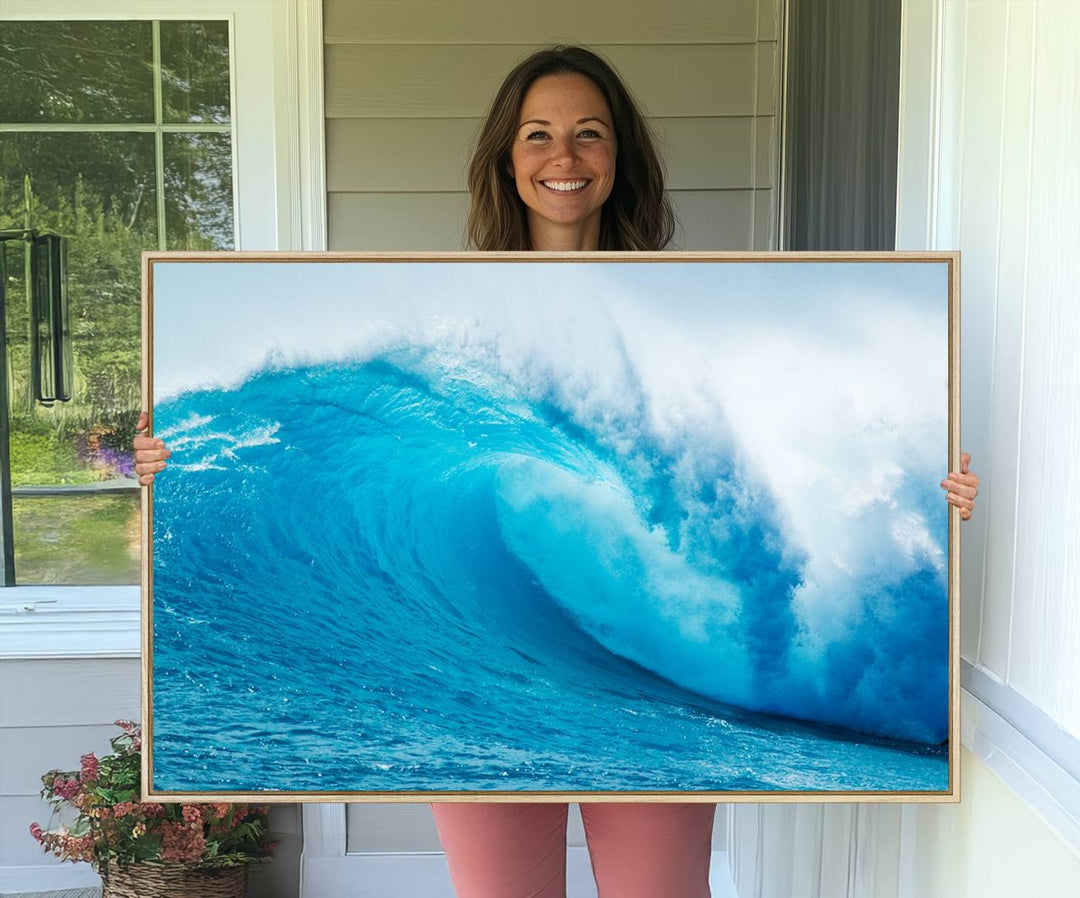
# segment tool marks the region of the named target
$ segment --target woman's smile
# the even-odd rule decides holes
[[[588,184],[591,179],[582,179],[578,180],[544,180],[540,182],[549,189],[561,193],[575,193],[580,191]]]

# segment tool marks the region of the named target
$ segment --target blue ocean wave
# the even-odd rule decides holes
[[[542,744],[574,781],[602,782],[611,774],[583,765],[573,739],[581,720],[613,714],[643,739],[657,726],[657,746],[669,739],[673,709],[700,706],[692,740],[716,738],[717,707],[729,708],[739,730],[739,710],[763,712],[912,743],[940,743],[947,735],[946,595],[943,573],[931,561],[873,575],[856,625],[827,645],[810,645],[796,599],[805,577],[805,556],[785,536],[773,499],[740,462],[736,437],[717,428],[706,443],[692,435],[678,445],[651,436],[646,407],[585,421],[554,394],[446,368],[424,352],[397,352],[370,361],[264,369],[236,388],[184,393],[155,408],[157,431],[174,450],[170,469],[154,486],[155,708],[160,757],[193,751],[186,741],[212,728],[210,703],[233,695],[237,719],[269,747],[285,739],[307,746],[313,782],[342,760],[325,758],[326,727],[353,727],[343,738],[394,749],[396,784],[434,775],[432,757],[455,757],[469,788],[499,788],[508,768],[526,783],[540,761],[527,747]],[[623,788],[658,788],[644,750],[642,771],[624,770]],[[218,739],[215,756],[226,770],[242,760]],[[929,515],[939,500],[927,490],[915,493]],[[728,770],[723,777],[762,779],[761,770]],[[644,724],[651,714],[637,699],[672,710]],[[778,772],[771,788],[793,788]],[[268,679],[251,677],[256,658]]]

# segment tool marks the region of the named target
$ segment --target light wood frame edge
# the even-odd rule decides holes
[[[960,510],[950,505],[948,526],[949,708],[948,789],[934,792],[804,791],[734,792],[657,791],[653,792],[438,792],[416,791],[384,792],[187,792],[154,790],[152,779],[152,486],[141,488],[142,528],[141,577],[142,581],[141,654],[143,744],[142,753],[142,800],[162,802],[251,802],[261,804],[311,802],[380,803],[425,802],[633,802],[656,801],[746,803],[954,803],[960,801]],[[806,262],[829,261],[864,262],[946,262],[948,266],[948,459],[950,472],[960,469],[960,251],[888,251],[722,252],[700,251],[648,252],[451,252],[231,251],[217,252],[157,251],[142,253],[142,398],[150,420],[146,435],[153,435],[153,265],[157,262],[475,262],[479,261],[620,262]]]

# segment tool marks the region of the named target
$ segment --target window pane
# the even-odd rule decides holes
[[[6,304],[14,484],[68,484],[112,478],[95,454],[98,442],[119,448],[129,441],[140,401],[141,335],[140,296],[140,251],[157,247],[153,134],[7,134],[0,134],[0,228],[35,227],[67,236],[68,296],[75,377],[73,401],[46,407],[33,401],[30,377],[28,308],[22,242],[10,241],[6,244],[8,300]],[[29,200],[24,187],[28,176],[30,189]],[[92,433],[96,443],[85,443]]]
[[[132,490],[130,494],[61,496],[13,499],[13,533],[16,551],[16,569],[19,584],[43,583],[80,585],[137,584],[140,578],[140,511],[138,490]]]
[[[47,406],[34,401],[30,372],[30,326],[23,241],[5,242],[7,304],[4,326],[8,349],[12,478],[15,494],[16,575],[19,583],[135,583],[139,575],[138,489],[116,491],[119,482],[135,485],[130,445],[141,401],[140,252],[159,248],[159,216],[167,221],[170,248],[227,249],[234,245],[231,134],[223,133],[181,135],[125,132],[33,131],[37,125],[154,124],[153,23],[145,22],[5,22],[0,30],[0,120],[31,129],[0,134],[0,229],[35,229],[67,237],[67,279],[74,378],[73,400]],[[161,22],[161,97],[166,122],[221,124],[228,130],[230,96],[229,35],[227,22]],[[156,170],[156,144],[165,150],[164,171]],[[156,187],[161,177],[167,185],[164,195]]]
[[[0,227],[23,227],[30,213],[30,225],[70,236],[86,231],[87,236],[97,233],[99,223],[108,230],[122,230],[138,237],[140,247],[152,248],[156,242],[154,135],[147,133],[24,133],[0,132]],[[33,197],[28,211],[24,178],[29,177]],[[95,226],[86,230],[91,218]]]
[[[228,123],[230,119],[230,95],[228,22],[222,21],[187,22],[162,21],[160,25],[162,79],[163,121],[167,123]]]
[[[166,245],[169,250],[214,250],[231,249],[234,244],[231,135],[224,133],[197,134],[164,134]]]
[[[119,21],[19,22],[5,21],[0,31],[0,121],[7,123],[121,123],[154,121],[151,23],[147,21]]]

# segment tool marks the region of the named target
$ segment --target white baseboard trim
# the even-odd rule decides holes
[[[301,898],[393,898],[404,894],[412,898],[455,898],[443,853],[393,853],[348,855],[344,857],[312,857],[303,859],[301,875]],[[572,846],[567,849],[567,898],[598,898],[586,848]],[[726,851],[713,851],[709,878],[713,898],[738,898],[730,874]]]

